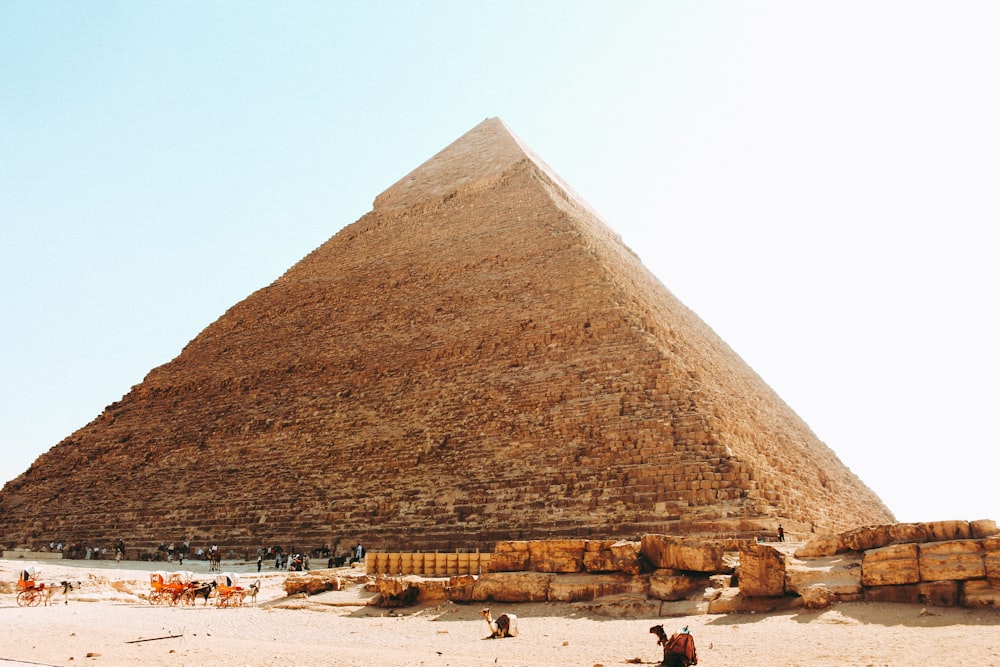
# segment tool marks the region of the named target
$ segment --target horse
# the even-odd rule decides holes
[[[215,581],[209,582],[202,582],[194,581],[195,586],[192,590],[193,596],[193,601],[196,601],[197,597],[203,597],[206,607],[209,598],[216,585]]]
[[[251,601],[251,606],[256,606],[256,601],[260,588],[260,581],[258,580],[249,586],[246,590],[242,592],[243,598],[249,597]]]
[[[68,595],[70,591],[80,588],[82,584],[78,581],[72,582],[64,580],[58,584],[45,586],[44,601],[45,606],[51,606],[51,600],[57,589],[61,589],[64,596],[64,604],[68,604]]]

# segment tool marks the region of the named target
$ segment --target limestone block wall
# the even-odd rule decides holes
[[[943,606],[1000,606],[1000,534],[994,521],[957,521],[870,527],[823,541],[822,553],[816,553],[819,544],[808,544],[795,550],[781,543],[762,544],[751,540],[716,541],[661,535],[643,535],[641,542],[569,540],[518,541],[499,544],[479,576],[454,577],[445,588],[452,600],[517,602],[532,601],[584,602],[623,595],[635,614],[671,615],[764,611],[801,606],[821,608],[839,601],[881,601]],[[926,541],[884,545],[858,551],[830,546],[872,542],[872,536],[892,534],[910,539],[920,536]]]

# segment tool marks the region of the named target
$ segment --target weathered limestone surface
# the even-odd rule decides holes
[[[888,546],[863,552],[861,583],[865,586],[878,586],[912,584],[920,581],[920,571],[918,557],[918,545],[909,543]]]
[[[851,595],[860,593],[862,588],[862,557],[858,554],[844,554],[836,556],[804,560],[796,558],[789,559],[785,566],[785,588],[787,592],[801,594],[804,598],[806,590],[820,585],[833,594],[840,595]]]
[[[1000,536],[995,535],[990,537],[985,537],[982,542],[984,550],[984,565],[987,578],[995,581],[1000,582]]]
[[[986,577],[983,545],[981,540],[961,539],[944,542],[930,542],[919,545],[919,573],[921,581],[963,580]]]
[[[774,597],[752,597],[744,595],[738,587],[731,589],[725,589],[715,598],[708,602],[708,614],[723,614],[743,612],[753,612],[764,613],[792,607],[792,600],[788,598]]]
[[[622,574],[606,574],[571,574],[559,575],[552,579],[549,586],[548,601],[553,602],[572,602],[592,600],[602,597],[614,595],[636,595],[648,597],[650,586],[649,577],[639,577]]]
[[[449,577],[427,583],[434,590],[420,591],[419,599],[447,599],[463,602],[494,600],[507,602],[542,601],[587,604],[588,610],[609,615],[647,615],[659,604],[659,615],[767,611],[800,607],[820,610],[838,601],[861,600],[943,606],[984,606],[1000,604],[1000,580],[988,578],[987,560],[1000,551],[1000,535],[985,538],[899,544],[811,559],[792,557],[786,546],[738,542],[739,552],[725,552],[722,558],[685,554],[687,564],[714,561],[721,571],[703,572],[692,569],[657,569],[651,573],[635,574],[627,571],[597,572],[503,572]],[[588,541],[546,540],[504,543],[507,552],[541,554],[537,563],[549,568],[556,553],[572,553],[576,559],[610,550],[607,541]],[[664,556],[675,544],[664,535],[644,536],[638,559],[647,562],[682,556]],[[381,591],[390,604],[407,596],[416,600],[418,594],[399,584]],[[717,540],[706,541],[709,554],[721,547]],[[682,539],[684,550],[692,549],[698,540]],[[736,576],[732,575],[734,555],[737,559]]]
[[[641,537],[641,552],[654,567],[660,568],[701,572],[723,572],[728,568],[724,560],[726,545],[720,542],[676,537],[662,535],[648,534]]]
[[[630,574],[639,574],[641,570],[640,553],[640,542],[623,540],[618,541],[604,540],[588,540],[583,559],[583,565],[587,572],[622,572]]]
[[[584,557],[587,541],[582,539],[567,540],[553,540],[531,541],[529,545],[529,569],[540,572],[571,573],[584,571]]]
[[[527,541],[503,541],[497,543],[489,562],[488,569],[494,572],[512,572],[529,570],[530,555]]]
[[[552,574],[529,572],[482,573],[473,588],[472,597],[473,601],[481,601],[490,600],[508,602],[547,602],[551,583],[557,575]]]
[[[980,519],[982,520],[978,520],[970,521],[970,536],[973,538],[983,538],[997,535],[1000,531],[998,528],[995,520]]]
[[[284,583],[284,589],[287,595],[291,595],[299,593],[305,593],[309,595],[314,595],[322,592],[334,590],[342,590],[344,585],[344,579],[336,573],[326,572],[311,572],[299,575],[289,576]]]
[[[776,597],[785,595],[785,585],[786,571],[784,555],[775,548],[761,544],[750,544],[740,549],[739,582],[739,587],[745,596],[756,597]]]
[[[953,521],[945,521],[929,522],[925,524],[928,542],[970,539],[973,535],[969,521]]]
[[[712,585],[709,577],[703,575],[699,576],[680,572],[675,570],[656,570],[649,578],[649,595],[654,598],[667,601],[676,601],[688,598],[703,591]]]
[[[962,583],[962,606],[971,607],[991,606],[1000,608],[1000,581],[994,580],[970,580]]]
[[[609,227],[498,119],[487,119],[378,196],[371,211],[329,239],[277,279],[227,310],[167,362],[0,490],[0,544],[18,546],[59,541],[104,546],[120,536],[135,550],[181,539],[239,549],[272,544],[309,546],[362,544],[385,551],[486,550],[499,540],[554,538],[628,539],[649,531],[709,535],[773,531],[779,521],[800,531],[828,532],[893,521],[889,510],[727,344],[662,285]]]
[[[835,592],[823,585],[814,585],[803,588],[799,591],[803,606],[810,609],[823,609],[828,607],[836,601],[838,596]]]
[[[851,551],[865,551],[893,544],[918,543],[975,538],[983,538],[999,534],[995,520],[984,520],[968,521],[957,520],[920,523],[911,523],[863,526],[839,533],[818,535],[795,551],[795,556],[802,558],[811,558],[834,555]]]

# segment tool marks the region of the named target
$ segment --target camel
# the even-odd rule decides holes
[[[485,619],[490,629],[491,633],[490,638],[495,638],[514,637],[518,635],[517,617],[513,614],[509,614],[505,613],[500,615],[494,620],[492,617],[490,608],[483,608],[480,613]]]
[[[656,635],[658,639],[657,643],[663,647],[663,661],[660,663],[661,667],[689,667],[698,663],[693,637],[689,634],[687,626],[668,638],[662,624],[650,627],[649,632]]]

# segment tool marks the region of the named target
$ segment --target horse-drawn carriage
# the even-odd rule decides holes
[[[150,604],[189,605],[193,604],[195,599],[194,591],[198,585],[193,579],[193,573],[186,571],[167,573],[162,571],[150,572],[150,587],[149,600]]]
[[[237,574],[231,573],[220,573],[215,579],[217,596],[216,603],[217,607],[241,607],[243,603],[245,589],[239,585]]]
[[[37,580],[38,571],[33,567],[20,571],[17,583],[18,590],[16,601],[19,606],[38,606],[42,601],[45,595],[46,584],[38,581]]]

